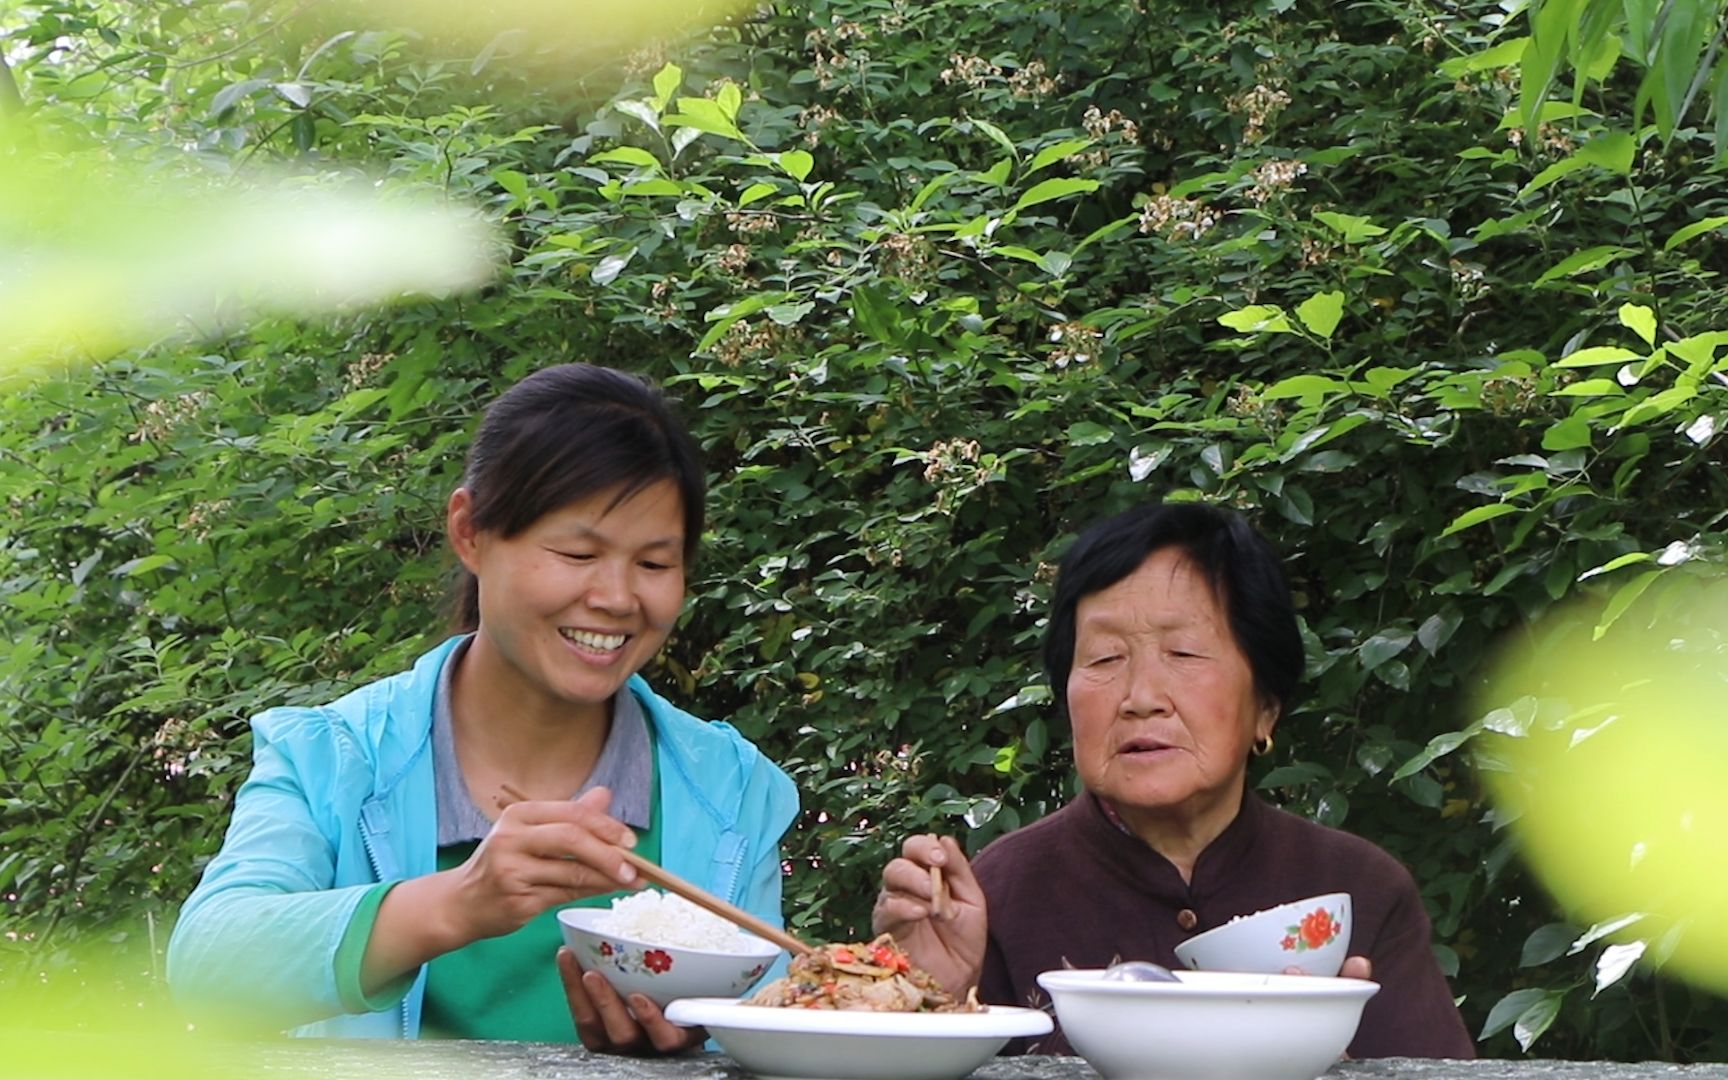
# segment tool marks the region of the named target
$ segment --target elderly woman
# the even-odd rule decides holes
[[[913,837],[885,870],[874,916],[876,930],[893,932],[922,966],[958,994],[975,987],[983,1001],[1019,1005],[1043,1000],[1034,977],[1048,969],[1106,967],[1116,958],[1153,960],[1175,968],[1174,946],[1238,915],[1334,890],[1352,894],[1355,919],[1344,975],[1380,981],[1350,1048],[1351,1056],[1473,1057],[1473,1046],[1430,948],[1430,923],[1412,877],[1398,861],[1372,843],[1271,807],[1248,791],[1244,778],[1250,755],[1265,755],[1303,667],[1303,651],[1288,587],[1275,552],[1239,516],[1195,503],[1142,506],[1097,524],[1080,537],[1062,561],[1046,637],[1046,667],[1055,698],[1070,720],[1082,793],[1063,809],[990,844],[970,865],[952,838]],[[952,901],[934,913],[929,868],[942,866]],[[1034,1049],[1049,1053],[1071,1053],[1060,1032]]]

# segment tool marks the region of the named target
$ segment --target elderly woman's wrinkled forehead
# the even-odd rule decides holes
[[[1290,593],[1277,553],[1245,520],[1233,512],[1201,504],[1152,504],[1131,509],[1098,523],[1081,534],[1062,559],[1046,632],[1045,667],[1059,705],[1072,663],[1079,604],[1122,581],[1161,551],[1180,551],[1180,563],[1208,585],[1216,608],[1223,613],[1232,637],[1249,661],[1258,687],[1269,697],[1285,704],[1303,667],[1303,649]]]

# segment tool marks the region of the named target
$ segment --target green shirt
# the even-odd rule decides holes
[[[428,968],[421,1038],[498,1039],[550,1042],[573,1042],[578,1039],[554,956],[564,941],[554,908],[540,914],[519,930],[505,936],[480,940],[432,960]],[[659,815],[657,809],[649,828],[638,833],[637,851],[657,864],[660,858]],[[461,865],[474,850],[475,842],[440,847],[438,854],[439,870]],[[606,907],[626,892],[615,892],[574,902],[563,907]]]
[[[554,1042],[578,1041],[554,955],[563,942],[555,909],[549,909],[515,932],[499,937],[479,940],[428,962],[421,1038],[494,1039]],[[334,961],[343,1004],[352,1012],[383,1010],[397,1004],[412,985],[412,972],[370,997],[361,991],[361,962],[381,903],[394,882],[377,885],[367,895],[350,922]],[[657,769],[652,784],[652,816],[647,829],[637,829],[637,852],[658,864],[661,856],[661,824],[659,780]],[[441,871],[463,864],[479,843],[475,841],[439,846],[436,867]],[[561,907],[605,907],[626,893],[615,892],[578,901]]]

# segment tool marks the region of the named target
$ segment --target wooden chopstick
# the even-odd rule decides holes
[[[625,859],[647,880],[797,955],[813,951],[811,946],[797,937],[690,883],[629,849],[620,849]],[[504,783],[501,787],[505,794],[517,801],[528,801],[528,797],[510,785]]]
[[[950,917],[952,913],[950,898],[941,867],[932,865],[929,870],[932,898],[932,915],[939,920],[944,920]]]
[[[650,881],[797,955],[812,952],[811,946],[795,936],[689,883],[631,850],[623,849],[624,858]]]

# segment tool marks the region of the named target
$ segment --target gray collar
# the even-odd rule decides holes
[[[572,798],[596,786],[605,786],[612,791],[611,815],[636,829],[646,829],[651,823],[653,766],[648,722],[635,695],[626,689],[614,696],[610,733],[592,772]],[[433,737],[438,835],[439,847],[482,839],[490,831],[492,820],[471,798],[454,751],[451,704],[451,686],[454,669],[467,649],[467,640],[451,651],[440,672],[434,699]]]

